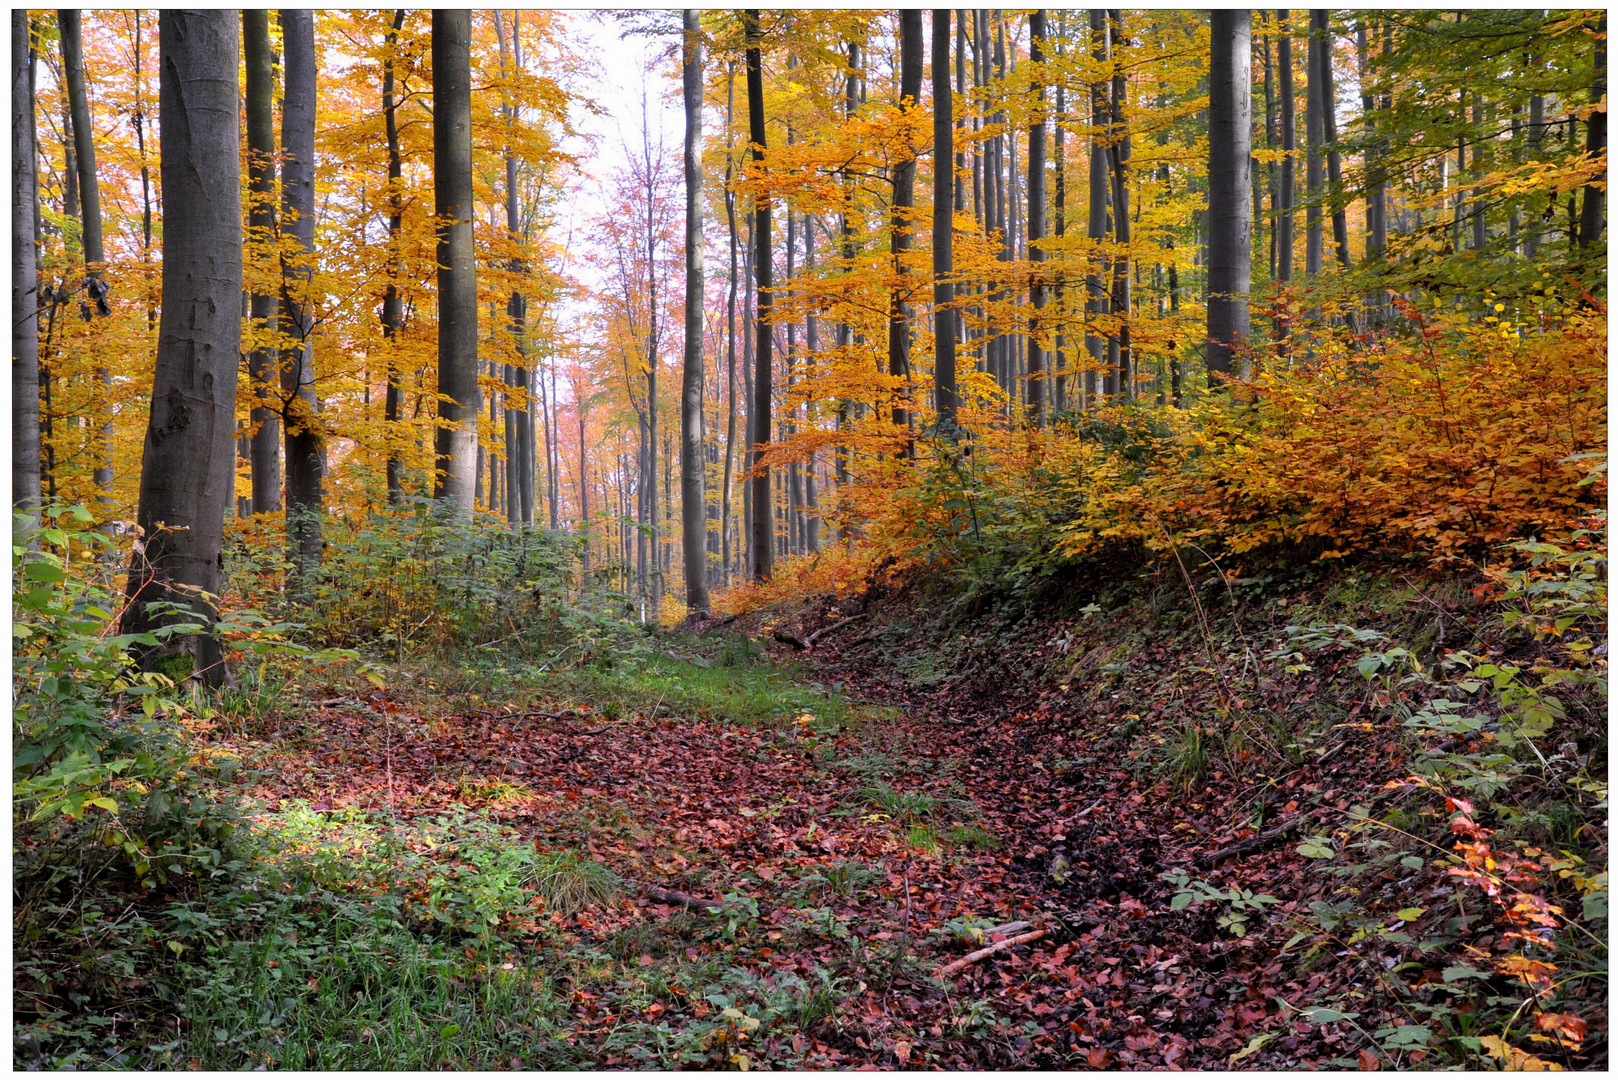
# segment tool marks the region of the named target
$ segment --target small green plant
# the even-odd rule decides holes
[[[1265,908],[1283,902],[1278,898],[1239,887],[1221,888],[1201,879],[1192,879],[1184,869],[1175,869],[1161,873],[1160,878],[1177,888],[1169,907],[1176,911],[1206,903],[1217,903],[1222,909],[1217,918],[1218,925],[1237,938],[1244,938],[1249,930],[1249,922]]]
[[[604,866],[573,851],[566,850],[536,856],[523,882],[544,898],[548,910],[567,916],[612,899],[623,888],[620,879]]]

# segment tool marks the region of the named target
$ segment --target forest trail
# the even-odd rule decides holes
[[[883,694],[895,705],[851,707],[828,696],[827,718],[807,712],[767,725],[679,716],[660,703],[631,716],[604,700],[538,704],[523,710],[460,710],[436,717],[411,712],[388,693],[325,701],[295,724],[241,750],[260,777],[244,795],[263,807],[262,824],[304,814],[325,827],[390,821],[413,849],[453,861],[463,823],[477,819],[541,850],[578,849],[628,883],[621,898],[567,917],[530,909],[526,928],[508,920],[501,935],[558,959],[592,944],[617,960],[606,986],[569,980],[577,1052],[604,1065],[631,1063],[591,1040],[633,1022],[679,1025],[708,1015],[702,996],[615,993],[654,974],[678,987],[682,970],[717,961],[769,982],[791,976],[836,988],[837,1008],[798,1028],[776,1025],[750,1053],[762,1063],[795,1060],[807,1066],[1012,1067],[1219,1067],[1262,1032],[1279,1036],[1274,1051],[1297,1047],[1273,998],[1306,999],[1324,975],[1285,983],[1280,967],[1216,930],[1213,917],[1168,909],[1173,888],[1158,879],[1177,837],[1176,863],[1216,846],[1179,822],[1195,812],[1155,805],[1127,770],[1099,767],[1035,724],[939,716],[881,686],[847,695]],[[940,967],[975,949],[1033,929],[1042,935],[934,981]],[[646,886],[714,899],[724,908],[700,917],[650,898]]]

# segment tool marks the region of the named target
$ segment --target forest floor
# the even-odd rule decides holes
[[[1426,963],[1397,929],[1456,898],[1439,865],[1416,858],[1363,884],[1361,906],[1385,937],[1324,939],[1310,912],[1328,890],[1297,842],[1364,804],[1407,797],[1408,734],[1372,725],[1348,651],[1282,677],[1263,656],[1289,617],[1366,617],[1375,609],[1429,647],[1479,641],[1464,582],[1394,594],[1353,577],[1277,591],[1217,631],[1148,590],[1110,614],[978,615],[951,628],[918,596],[827,598],[721,631],[653,636],[649,652],[604,668],[541,676],[492,667],[392,673],[389,689],[308,683],[274,708],[222,710],[200,735],[248,767],[237,792],[259,829],[316,872],[277,887],[299,897],[293,931],[212,947],[176,1027],[171,1062],[195,1067],[356,1068],[734,1067],[875,1068],[1419,1066],[1427,1052],[1396,1034],[1416,1016],[1388,991],[1423,981]],[[855,614],[809,650],[763,651],[758,638],[801,638]],[[288,919],[261,890],[237,922]],[[1570,1067],[1600,1067],[1605,1033],[1566,1058]],[[1200,883],[1225,899],[1186,904],[1175,897]],[[945,972],[943,966],[1002,941],[1006,947]]]

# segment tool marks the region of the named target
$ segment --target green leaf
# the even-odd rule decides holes
[[[1277,1032],[1269,1032],[1252,1037],[1244,1048],[1231,1056],[1228,1060],[1228,1065],[1233,1065],[1255,1053],[1277,1036]]]
[[[1178,911],[1190,906],[1195,900],[1194,894],[1187,892],[1183,892],[1175,894],[1171,901],[1171,910]]]
[[[49,583],[58,583],[66,580],[66,572],[61,568],[53,563],[47,562],[33,562],[28,564],[23,568],[24,576],[30,580]]]
[[[98,796],[86,800],[84,805],[98,807],[106,810],[112,813],[118,813],[118,805],[116,801],[110,797]]]
[[[458,1023],[451,1023],[446,1025],[440,1030],[440,1038],[449,1038],[454,1036],[460,1032],[460,1026]]]
[[[1419,857],[1411,855],[1407,855],[1400,859],[1400,864],[1408,869],[1419,870],[1425,865],[1423,860]]]
[[[1455,965],[1443,969],[1442,976],[1444,983],[1453,983],[1472,978],[1490,978],[1490,973],[1465,965]]]
[[[1417,907],[1410,907],[1401,910],[1395,913],[1395,917],[1404,922],[1412,922],[1424,915],[1425,909]]]
[[[1355,1019],[1361,1014],[1357,1012],[1343,1012],[1330,1008],[1317,1006],[1302,1010],[1302,1014],[1313,1023],[1322,1024]]]

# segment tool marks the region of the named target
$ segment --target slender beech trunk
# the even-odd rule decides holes
[[[807,456],[804,471],[804,546],[811,555],[820,551],[820,522],[817,471],[817,453],[812,449]],[[811,371],[817,363],[819,349],[818,320],[813,313],[805,313],[805,367]],[[815,250],[814,246],[816,223],[813,215],[806,213],[804,217],[804,268],[806,277],[813,279],[815,268]],[[814,413],[806,405],[806,418],[812,426],[818,428]]]
[[[727,66],[726,152],[725,162],[724,201],[727,219],[729,263],[727,301],[727,363],[726,386],[727,420],[721,495],[721,565],[724,584],[730,585],[732,573],[732,514],[733,480],[737,422],[736,371],[736,313],[738,278],[738,257],[736,199],[732,186],[733,169],[734,85],[735,65],[733,59]]]
[[[950,9],[935,9],[932,13],[932,81],[934,114],[933,255],[935,322],[934,383],[938,433],[946,439],[955,439],[958,425],[958,401],[955,366],[956,316],[952,306],[952,251],[954,198],[957,181],[955,171],[953,103],[950,79]]]
[[[1292,53],[1292,37],[1288,11],[1284,9],[1276,11],[1278,27],[1277,55],[1280,89],[1280,142],[1283,155],[1280,167],[1280,213],[1278,231],[1278,280],[1286,284],[1292,280],[1294,259],[1294,215],[1296,191],[1295,181],[1296,131],[1294,77],[1294,63]]]
[[[1088,236],[1098,247],[1107,238],[1107,127],[1110,121],[1109,82],[1099,77],[1091,86],[1091,121],[1092,131],[1089,175]],[[1103,256],[1094,253],[1086,280],[1088,292],[1086,328],[1086,346],[1090,356],[1090,365],[1085,374],[1085,394],[1087,403],[1094,403],[1109,390],[1101,374],[1104,370],[1106,341],[1096,324],[1109,311],[1103,282],[1105,263]],[[1093,58],[1102,70],[1110,61],[1109,28],[1104,9],[1092,9],[1089,14]]]
[[[1053,139],[1055,161],[1053,203],[1053,232],[1060,243],[1066,232],[1066,164],[1064,134],[1065,87],[1060,81],[1055,90]],[[1056,412],[1068,409],[1066,375],[1064,285],[1065,275],[1059,275],[1055,284],[1055,303],[1058,313],[1051,370],[1053,388],[1051,406]],[[1066,11],[1061,9],[1058,13],[1057,50],[1059,55],[1066,50]]]
[[[282,179],[281,234],[292,242],[283,246],[281,289],[281,332],[290,342],[282,357],[281,373],[285,445],[286,522],[289,560],[305,575],[319,566],[322,548],[322,513],[325,452],[323,427],[314,388],[314,298],[309,292],[314,267],[314,153],[316,117],[316,65],[312,9],[284,10],[280,14],[284,43],[284,89],[282,111]]]
[[[162,308],[149,421],[144,444],[137,523],[140,531],[130,568],[122,632],[140,634],[166,622],[199,620],[209,627],[215,622],[225,513],[234,496],[237,369],[240,359],[243,227],[241,214],[237,15],[228,10],[166,11],[160,13],[160,160],[165,212]],[[219,639],[209,633],[177,638],[139,654],[148,669],[176,654],[191,652],[196,676],[206,685],[219,686],[226,677]],[[183,615],[159,605],[188,606],[195,615]]]
[[[85,263],[84,296],[81,307],[88,319],[112,314],[107,299],[109,288],[105,275],[105,257],[94,129],[91,122],[85,74],[80,11],[60,10],[58,16],[67,99],[72,121],[72,136],[81,210],[81,238]],[[100,402],[95,411],[102,413],[95,442],[93,480],[98,495],[99,515],[104,518],[111,513],[112,461],[112,421],[108,399],[112,388],[110,370],[98,365],[93,373],[99,388]]]
[[[274,74],[268,10],[242,10],[242,40],[246,73],[246,127],[249,191],[249,249],[255,263],[267,262],[275,244],[275,189]],[[279,354],[274,342],[279,326],[279,297],[262,287],[250,295],[250,317],[255,335],[254,347],[247,357],[251,411],[250,453],[253,513],[279,512],[282,499]]]
[[[470,11],[434,9],[432,16],[432,64],[435,214],[438,221],[436,250],[439,316],[438,339],[438,416],[441,423],[435,437],[436,470],[434,498],[448,500],[456,515],[470,522],[474,512],[478,439],[477,422],[482,399],[477,377],[478,314],[473,239],[474,214],[472,176],[470,66]]]
[[[904,257],[913,247],[914,227],[910,214],[914,204],[915,154],[911,148],[902,148],[901,158],[893,168],[890,232],[891,273],[900,278],[907,274]],[[914,110],[920,106],[923,48],[921,12],[918,8],[900,11],[900,77],[898,90],[901,107]],[[888,374],[894,379],[908,382],[911,376],[909,361],[909,315],[904,286],[896,284],[890,287],[888,311]],[[911,420],[907,404],[907,389],[901,386],[895,390],[892,419],[896,428],[908,430]],[[911,456],[908,448],[900,452],[903,457]]]
[[[1341,156],[1337,146],[1335,87],[1333,57],[1333,42],[1328,10],[1315,8],[1311,13],[1313,28],[1311,42],[1320,42],[1316,71],[1310,82],[1318,78],[1320,85],[1322,132],[1326,153],[1328,193],[1332,208],[1331,216],[1334,242],[1338,261],[1346,268],[1351,266],[1347,229],[1346,206],[1342,186]]]
[[[28,512],[35,522],[41,499],[41,460],[38,291],[35,219],[37,195],[37,159],[31,30],[27,9],[13,9],[11,16],[12,137],[11,142],[13,188],[11,241],[12,261],[13,358],[12,363],[12,507]]]
[[[133,11],[134,51],[133,75],[135,100],[132,119],[140,165],[142,208],[142,258],[147,306],[147,328],[155,334],[157,324],[157,296],[152,274],[153,214],[151,180],[145,133],[146,110],[142,66],[142,54],[141,11]]]
[[[1207,322],[1208,348],[1206,359],[1211,383],[1234,372],[1235,346],[1248,335],[1248,299],[1251,271],[1249,177],[1251,145],[1250,106],[1250,10],[1217,10],[1212,13],[1209,125],[1209,296]]]
[[[1045,213],[1045,178],[1047,129],[1045,112],[1044,53],[1047,28],[1046,12],[1039,8],[1030,15],[1030,60],[1033,84],[1033,111],[1029,131],[1027,198],[1029,259],[1033,264],[1030,287],[1032,312],[1029,321],[1028,360],[1028,421],[1033,428],[1041,426],[1045,417],[1047,393],[1045,354],[1040,344],[1046,297],[1046,285],[1041,275],[1046,257],[1043,247],[1046,232]]]
[[[1585,185],[1578,230],[1578,246],[1583,249],[1590,249],[1600,237],[1604,229],[1605,205],[1604,186],[1593,183]],[[1595,76],[1591,92],[1591,102],[1600,103],[1606,94],[1606,82],[1605,15],[1599,18],[1597,25],[1594,67]],[[1601,155],[1606,150],[1605,127],[1605,112],[1596,108],[1588,116],[1586,150],[1591,156]]]
[[[532,445],[533,433],[526,405],[529,395],[526,297],[515,287],[507,300],[508,326],[517,363],[503,365],[505,450],[504,499],[508,525],[533,524],[533,511],[531,455],[524,448]],[[514,247],[523,242],[517,185],[518,159],[515,145],[517,112],[511,91],[506,92],[501,108],[508,132],[504,154],[506,231]],[[507,45],[500,11],[493,12],[503,79],[515,79],[520,63],[516,49],[520,13],[513,11],[511,60],[508,73]],[[509,268],[519,282],[528,271],[523,259],[513,259]],[[521,407],[511,404],[515,396]]]
[[[1115,63],[1111,86],[1109,149],[1109,159],[1112,182],[1112,212],[1114,237],[1120,252],[1114,262],[1110,304],[1120,320],[1116,337],[1115,391],[1125,398],[1133,398],[1133,361],[1131,343],[1132,298],[1129,247],[1131,236],[1128,177],[1131,148],[1126,116],[1127,80],[1121,64]],[[1128,45],[1121,33],[1121,9],[1110,9],[1109,18],[1114,57],[1118,57],[1118,50]]]
[[[1273,153],[1277,145],[1277,129],[1274,61],[1269,34],[1265,33],[1263,44],[1265,101],[1265,147]],[[1278,235],[1280,202],[1277,166],[1273,158],[1266,167],[1270,214],[1268,233],[1268,273],[1272,285],[1277,281]]]
[[[709,605],[705,536],[704,434],[702,425],[703,363],[703,305],[705,286],[703,269],[702,146],[703,67],[700,13],[686,8],[683,18],[682,86],[685,110],[684,162],[686,198],[685,213],[685,254],[686,258],[680,466],[682,537],[687,608],[691,614],[706,615]]]
[[[388,221],[388,282],[384,294],[381,319],[387,357],[387,380],[384,405],[386,452],[386,481],[389,503],[396,505],[403,499],[403,470],[401,454],[401,432],[402,382],[398,364],[399,338],[403,328],[403,303],[397,282],[404,269],[399,247],[403,218],[402,161],[394,93],[398,35],[406,15],[406,9],[397,9],[386,38],[382,90],[382,104],[387,147],[388,184],[387,189]]]
[[[1311,13],[1309,24],[1307,55],[1306,135],[1307,145],[1306,180],[1306,277],[1312,279],[1321,272],[1324,252],[1324,242],[1322,206],[1325,194],[1323,190],[1322,150],[1325,141],[1323,84],[1320,74],[1323,48],[1326,44],[1318,32]]]
[[[754,354],[753,394],[750,415],[751,435],[748,460],[751,483],[751,574],[755,581],[767,581],[773,574],[774,548],[771,478],[769,466],[760,459],[771,440],[773,354],[770,321],[773,298],[771,251],[771,199],[763,194],[755,197],[753,236],[755,249],[753,269],[757,292],[756,343]],[[762,79],[761,41],[762,35],[758,9],[748,9],[743,16],[746,39],[745,58],[750,140],[755,168],[761,175],[765,168],[766,135]]]

